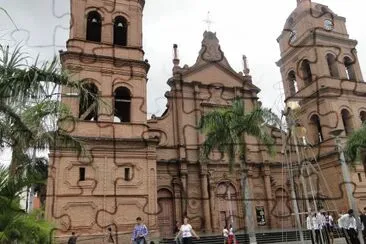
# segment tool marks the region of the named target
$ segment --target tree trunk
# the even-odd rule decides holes
[[[243,197],[244,195],[243,203],[245,218],[245,220],[249,237],[249,243],[252,244],[257,244],[256,239],[254,227],[254,223],[252,223],[253,217],[252,213],[253,205],[250,195],[250,188],[249,184],[248,169],[245,161],[245,159],[243,163],[242,161],[240,165],[241,167],[241,183],[243,191]]]

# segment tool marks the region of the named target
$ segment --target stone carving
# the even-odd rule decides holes
[[[205,47],[205,48],[201,56],[203,60],[208,61],[214,62],[217,61],[221,61],[223,57],[223,54],[221,50],[219,45],[219,41],[217,37],[216,38],[216,33],[209,32],[205,31],[204,34],[204,38],[202,42],[202,46]]]

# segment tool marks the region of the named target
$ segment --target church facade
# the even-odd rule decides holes
[[[220,233],[225,224],[233,224],[236,229],[243,230],[248,224],[245,218],[243,187],[240,183],[243,173],[249,178],[252,217],[249,224],[254,224],[256,229],[295,228],[293,193],[300,200],[296,203],[301,213],[318,207],[337,212],[348,208],[346,197],[338,188],[328,186],[342,183],[338,152],[334,151],[335,141],[328,133],[335,129],[343,129],[342,140],[366,119],[366,109],[362,95],[366,90],[355,50],[357,42],[349,39],[344,18],[335,14],[326,6],[314,3],[309,0],[298,1],[296,9],[291,13],[278,40],[282,57],[277,63],[283,78],[286,101],[296,100],[301,106],[298,121],[307,131],[306,139],[311,147],[300,147],[301,158],[309,162],[314,174],[296,174],[293,187],[290,181],[289,162],[296,162],[296,153],[292,143],[286,145],[287,134],[278,128],[268,126],[268,131],[276,141],[276,155],[272,155],[254,138],[247,136],[246,172],[241,172],[238,164],[230,174],[227,158],[215,152],[210,158],[202,159],[200,148],[205,139],[199,130],[198,123],[202,115],[217,108],[229,107],[236,97],[242,98],[246,110],[250,111],[260,103],[258,96],[260,90],[252,80],[247,67],[239,72],[232,69],[221,48],[217,34],[206,30],[203,34],[202,47],[194,65],[181,67],[177,53],[178,45],[173,46],[174,53],[172,77],[168,79],[169,90],[165,95],[167,102],[166,111],[160,116],[147,117],[146,96],[146,85],[150,66],[144,55],[142,40],[142,18],[145,0],[89,0],[81,1],[71,0],[71,16],[70,37],[67,43],[67,50],[60,53],[62,64],[77,80],[84,80],[93,96],[62,89],[62,101],[70,106],[77,121],[64,121],[63,125],[73,135],[83,140],[91,157],[78,157],[73,151],[66,148],[51,150],[46,206],[46,216],[57,225],[56,235],[62,239],[74,231],[89,239],[88,243],[99,243],[107,228],[111,227],[117,238],[124,243],[129,240],[136,218],[140,216],[149,229],[151,238],[172,237],[176,222],[182,223],[183,216],[188,216],[194,229],[201,233]],[[365,172],[363,166],[358,165],[352,171],[352,180],[358,184],[355,192],[359,204],[363,206],[366,195]]]

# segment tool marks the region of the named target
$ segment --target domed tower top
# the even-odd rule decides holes
[[[316,31],[319,34],[325,34],[340,38],[349,38],[345,23],[345,18],[337,15],[325,5],[316,3],[309,0],[297,0],[297,7],[292,12],[287,19],[282,32],[277,40],[280,45],[281,55],[291,47],[301,45],[304,40]]]

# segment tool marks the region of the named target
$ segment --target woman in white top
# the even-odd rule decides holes
[[[198,240],[199,238],[199,237],[194,231],[191,225],[189,224],[188,223],[188,219],[186,216],[184,219],[184,224],[182,224],[178,233],[175,238],[176,241],[178,237],[181,233],[182,234],[182,238],[183,244],[192,244],[192,235],[194,235]]]
[[[229,229],[228,231],[226,224],[223,230],[224,244],[227,244],[228,243],[228,239]]]

